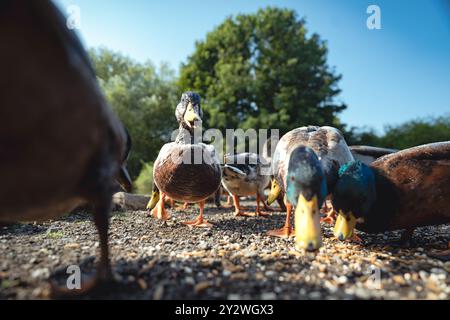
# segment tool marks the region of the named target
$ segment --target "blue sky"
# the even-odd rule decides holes
[[[63,9],[73,3],[81,8],[81,35],[86,46],[104,46],[123,53],[139,61],[151,60],[155,63],[168,62],[175,70],[194,51],[194,41],[204,39],[205,35],[230,15],[254,12],[265,6],[275,6],[295,9],[299,15],[306,18],[308,31],[318,33],[329,45],[329,64],[344,76],[340,84],[342,92],[338,98],[349,106],[341,115],[341,119],[350,125],[373,127],[381,132],[385,124],[398,124],[414,118],[441,115],[450,112],[450,5],[443,0],[282,0],[193,0],[189,1],[175,0],[55,0]],[[367,8],[371,3],[381,7],[381,30],[370,30],[366,28]]]

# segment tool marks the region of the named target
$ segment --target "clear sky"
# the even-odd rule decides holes
[[[194,51],[194,41],[204,39],[205,35],[230,15],[254,12],[265,6],[275,6],[295,9],[299,15],[306,18],[308,31],[318,33],[329,45],[329,64],[335,67],[337,72],[344,76],[340,84],[342,92],[338,99],[348,104],[348,109],[341,114],[341,119],[346,123],[357,126],[369,126],[381,131],[385,124],[397,124],[414,118],[441,115],[450,112],[450,5],[448,0],[262,0],[126,0],[55,0],[63,9],[72,4],[79,6],[81,13],[81,26],[80,33],[86,46],[104,46],[123,53],[139,61],[150,60],[155,63],[168,62],[175,70]],[[381,30],[369,30],[366,26],[367,8],[371,3],[381,7]]]

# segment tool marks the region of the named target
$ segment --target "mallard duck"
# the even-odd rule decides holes
[[[81,290],[70,291],[53,286],[53,295],[82,294],[94,288],[98,283],[109,279],[111,273],[108,246],[108,226],[113,194],[117,179],[126,190],[131,190],[131,182],[126,167],[127,154],[131,145],[125,129],[109,107],[102,94],[88,56],[75,33],[67,28],[65,18],[51,1],[17,1],[7,1],[1,5],[0,38],[8,44],[0,50],[0,62],[2,73],[0,84],[2,91],[0,98],[0,134],[1,138],[0,157],[1,195],[0,222],[39,221],[58,218],[79,206],[89,204],[94,206],[94,221],[99,234],[100,258],[96,277],[88,283],[82,283]]]
[[[367,165],[371,164],[372,162],[381,157],[385,155],[397,152],[398,150],[394,149],[369,146],[361,145],[353,145],[355,146],[350,146],[349,148],[355,160],[359,160]]]
[[[339,171],[339,177],[332,198],[333,205],[339,214],[334,231],[335,236],[341,240],[349,239],[353,234],[355,227],[363,232],[375,233],[401,229],[406,229],[403,239],[411,238],[413,231],[416,227],[449,223],[450,219],[450,141],[423,145],[407,149],[381,157],[369,166],[359,161],[353,161],[343,166]]]
[[[235,208],[235,216],[266,216],[270,214],[260,211],[260,202],[262,201],[264,208],[269,211],[273,211],[265,202],[264,190],[269,184],[271,179],[270,172],[270,164],[257,154],[255,153],[241,153],[233,155],[225,155],[222,177],[222,185],[227,192],[232,195]],[[244,212],[241,208],[239,202],[239,197],[244,196],[250,196],[252,195],[256,195],[256,213]]]
[[[320,218],[317,206],[321,207],[327,194],[332,190],[337,179],[337,170],[342,165],[354,159],[341,133],[338,129],[331,127],[306,126],[292,130],[284,135],[278,143],[273,157],[272,168],[274,179],[269,199],[269,203],[273,202],[280,193],[286,194],[285,201],[287,212],[285,226],[278,230],[272,230],[267,233],[272,236],[287,237],[294,235],[291,228],[290,217],[293,205],[297,203],[297,198],[302,197],[295,211],[296,221],[303,221],[301,228],[296,228],[296,240],[298,247],[310,249],[317,249],[321,244]],[[325,188],[322,183],[325,178]],[[292,190],[290,195],[288,190]]]
[[[179,126],[179,131],[175,141],[164,145],[160,151],[154,165],[153,174],[154,188],[152,196],[147,207],[150,210],[154,209],[154,214],[165,221],[170,217],[164,208],[164,197],[168,196],[175,201],[193,203],[199,203],[200,213],[196,220],[183,223],[195,227],[211,227],[212,225],[203,218],[205,200],[216,192],[220,185],[221,179],[221,172],[220,163],[213,146],[198,142],[201,135],[202,109],[200,103],[200,96],[193,92],[184,92],[175,113]],[[159,204],[155,209],[156,201],[161,191]]]

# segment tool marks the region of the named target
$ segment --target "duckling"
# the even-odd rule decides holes
[[[184,92],[175,113],[179,126],[179,131],[175,141],[164,145],[160,151],[154,164],[153,179],[155,185],[152,196],[147,207],[148,210],[155,209],[155,215],[166,221],[170,217],[164,207],[164,200],[166,196],[176,201],[188,203],[198,203],[200,208],[199,217],[195,220],[182,223],[194,227],[213,227],[210,223],[203,218],[205,200],[216,192],[220,185],[221,179],[221,172],[220,163],[213,146],[198,142],[197,136],[202,136],[197,129],[201,130],[202,114],[203,114],[200,102],[201,98],[196,92]],[[159,204],[154,209],[155,204],[160,192]]]
[[[94,206],[94,222],[99,234],[100,254],[96,277],[82,284],[81,290],[71,291],[52,285],[52,294],[57,297],[87,293],[101,283],[110,279],[111,272],[109,256],[108,237],[109,216],[112,205],[112,195],[116,187],[116,179],[128,192],[131,188],[131,181],[126,168],[126,161],[131,143],[126,131],[105,100],[88,57],[75,32],[67,28],[65,18],[51,1],[32,1],[18,0],[1,3],[0,36],[6,45],[0,51],[0,64],[2,72],[0,86],[3,90],[0,96],[0,144],[0,175],[2,179],[0,186],[1,201],[0,212],[0,222],[40,221],[57,218],[82,205],[90,204]]]
[[[450,223],[450,142],[433,143],[407,149],[381,157],[368,166],[360,161],[353,161],[341,167],[339,171],[339,177],[332,196],[333,207],[340,213],[334,229],[335,236],[340,240],[344,240],[353,236],[355,227],[359,230],[370,233],[375,233],[401,229],[406,229],[403,237],[405,241],[412,237],[413,231],[416,227]]]
[[[262,201],[264,208],[269,211],[272,211],[270,207],[265,203],[265,199],[264,191],[270,182],[270,165],[264,159],[255,153],[241,153],[233,155],[225,155],[222,179],[222,185],[227,192],[232,195],[235,208],[235,216],[266,216],[271,214],[260,211],[260,202]],[[239,197],[244,196],[250,196],[252,195],[256,195],[256,213],[244,212],[241,208],[239,202]]]
[[[295,129],[285,134],[278,142],[272,161],[272,170],[274,179],[268,201],[270,205],[280,194],[285,194],[288,186],[288,176],[292,176],[288,165],[293,152],[297,147],[302,146],[310,148],[316,155],[320,162],[321,167],[326,180],[327,190],[327,195],[332,191],[337,178],[337,172],[340,166],[354,159],[341,133],[338,129],[326,126],[322,127],[314,126],[308,126]],[[292,208],[292,204],[289,199],[285,199],[285,203],[287,210],[285,226],[278,230],[269,231],[268,234],[272,236],[285,237],[294,236],[291,226],[290,219]],[[309,163],[305,160],[301,162],[305,167],[304,171],[311,170],[311,167],[316,167],[314,157],[303,157],[314,163]],[[306,243],[310,240],[316,250],[320,243],[319,239],[311,239],[303,241]],[[320,200],[322,189],[318,190],[312,190],[316,193],[309,200],[315,197]],[[293,163],[293,169],[299,175],[302,169]],[[311,207],[312,203],[300,202],[304,208],[298,210]],[[316,230],[311,230],[311,234],[316,236],[320,233]]]

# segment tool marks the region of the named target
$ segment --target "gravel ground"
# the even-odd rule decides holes
[[[324,224],[324,245],[317,254],[305,254],[294,251],[294,240],[275,239],[265,235],[265,231],[283,226],[285,215],[277,212],[270,218],[234,218],[231,209],[217,209],[208,204],[206,218],[215,225],[213,229],[192,229],[179,223],[195,217],[198,209],[192,205],[187,211],[171,210],[173,218],[166,224],[147,216],[145,211],[114,212],[111,222],[110,235],[111,254],[116,281],[113,289],[87,298],[130,299],[449,299],[450,293],[449,278],[450,264],[426,255],[436,249],[445,249],[450,237],[450,225],[416,229],[414,246],[405,248],[398,245],[400,232],[372,235],[358,233],[365,241],[361,244],[338,241],[332,238],[332,228]],[[0,299],[18,299],[43,298],[48,295],[48,278],[64,283],[66,266],[73,264],[79,264],[84,274],[92,273],[98,244],[97,233],[89,215],[83,212],[72,214],[60,220],[38,224],[18,224],[0,228]],[[243,206],[252,206],[255,202],[243,201]]]

